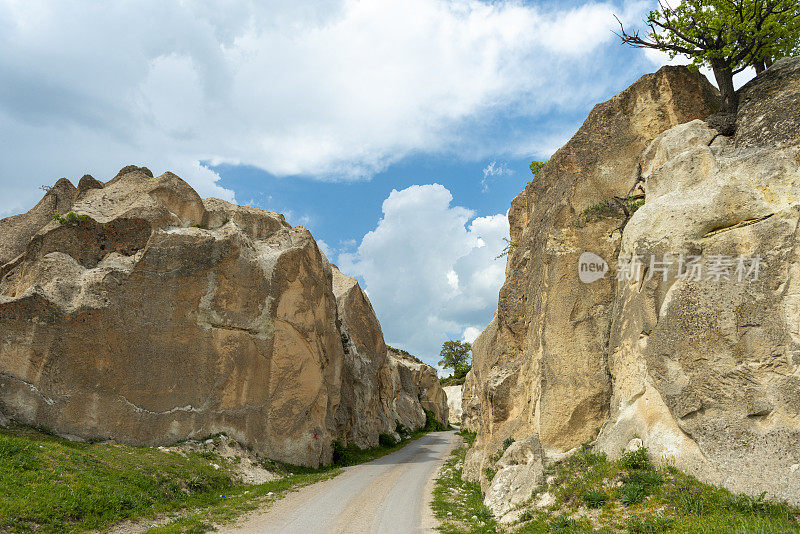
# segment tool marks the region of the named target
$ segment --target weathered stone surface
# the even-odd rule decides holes
[[[453,386],[445,386],[443,389],[447,398],[448,409],[449,413],[449,420],[450,424],[456,424],[461,425],[462,413],[462,385],[457,385]]]
[[[307,229],[290,227],[276,214],[210,199],[205,204],[188,185],[170,172],[155,178],[137,168],[123,173],[102,188],[90,188],[70,209],[87,219],[71,224],[47,223],[40,227],[19,258],[0,267],[0,408],[19,422],[45,425],[61,434],[156,445],[223,432],[269,458],[314,466],[330,461],[330,444],[337,434],[334,415],[338,405],[343,351],[329,269]],[[3,258],[14,254],[3,246]]]
[[[619,258],[644,255],[702,256],[707,270],[716,257],[733,260],[719,280],[708,271],[700,277],[678,277],[677,262],[669,273],[619,284],[609,347],[609,365],[614,381],[610,421],[604,426],[596,446],[614,457],[633,438],[639,437],[655,459],[666,458],[705,481],[753,495],[766,491],[768,495],[800,505],[800,480],[791,468],[800,462],[800,342],[797,331],[800,290],[797,286],[800,199],[800,137],[785,124],[800,121],[800,109],[793,110],[800,84],[800,60],[782,60],[742,90],[749,97],[738,119],[736,139],[719,138],[709,145],[701,140],[714,138],[715,132],[699,121],[677,126],[658,137],[642,155],[648,200],[626,226]],[[736,271],[736,257],[761,257],[758,279]]]
[[[305,228],[291,228],[281,215],[216,199],[201,199],[189,185],[170,172],[155,178],[147,168],[128,165],[106,184],[86,175],[76,190],[68,180],[60,180],[30,212],[0,221],[3,232],[0,248],[0,415],[28,424],[45,425],[60,434],[80,439],[100,438],[145,445],[161,445],[222,432],[261,455],[290,463],[316,466],[330,461],[332,440],[337,439],[363,447],[377,446],[380,433],[395,433],[397,421],[412,430],[425,426],[424,406],[446,421],[446,399],[433,369],[401,356],[388,357],[380,325],[367,297],[355,281],[330,264]],[[51,214],[74,211],[78,217],[54,221]]]
[[[537,438],[544,455],[559,454],[593,438],[608,415],[611,386],[605,354],[614,295],[613,273],[591,284],[580,283],[577,274],[578,257],[587,250],[608,259],[617,256],[620,218],[604,217],[588,222],[582,215],[585,209],[616,195],[625,196],[637,180],[639,154],[654,138],[672,126],[707,116],[717,108],[717,91],[700,75],[679,67],[667,67],[644,77],[606,103],[598,104],[572,139],[554,155],[539,175],[512,203],[509,215],[512,243],[516,244],[508,257],[505,285],[501,288],[498,310],[493,320],[473,345],[473,367],[465,385],[463,402],[465,427],[478,429],[478,437],[465,462],[464,476],[485,483],[484,466],[509,436],[521,441]],[[500,490],[494,492],[496,500],[503,501]]]
[[[542,482],[544,473],[543,454],[538,438],[535,434],[525,441],[515,442],[510,445],[496,463],[494,467],[497,471],[493,479],[489,482],[485,497],[484,503],[502,523],[504,517],[507,521],[513,518],[506,516],[513,508],[531,499],[532,493]]]
[[[61,214],[69,211],[77,194],[77,190],[68,179],[62,178],[52,187],[48,191],[37,205],[26,213],[0,219],[0,265],[4,265],[24,252],[25,248],[32,237],[43,227],[52,221],[55,213]]]
[[[417,359],[395,351],[389,347],[388,354],[391,365],[392,374],[397,376],[390,381],[395,384],[399,379],[401,390],[410,401],[415,398],[421,409],[418,413],[422,413],[422,423],[412,428],[424,427],[425,417],[422,408],[431,411],[436,419],[446,424],[449,419],[449,414],[447,398],[441,386],[435,369]],[[396,409],[397,413],[402,416],[402,410]]]
[[[336,266],[332,266],[333,280],[333,291],[336,296],[344,350],[342,377],[341,398],[336,415],[337,426],[340,436],[348,443],[353,443],[362,448],[377,446],[380,433],[394,433],[396,413],[382,409],[381,394],[388,395],[388,400],[393,401],[394,389],[382,389],[381,376],[386,374],[385,368],[389,366],[387,351],[380,325],[370,302],[356,280],[341,273]],[[418,413],[409,407],[414,415]],[[401,412],[404,406],[401,402]]]

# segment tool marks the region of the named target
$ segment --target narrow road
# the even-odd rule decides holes
[[[407,445],[403,449],[368,463],[350,467],[337,477],[305,487],[272,504],[268,509],[248,515],[236,525],[220,528],[219,532],[226,534],[265,534],[270,533],[295,534],[391,533],[396,534],[434,532],[435,522],[429,508],[430,497],[433,486],[433,476],[460,438],[452,431],[429,434]]]

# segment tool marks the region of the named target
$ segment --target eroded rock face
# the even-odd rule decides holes
[[[644,77],[606,103],[598,104],[572,139],[555,154],[539,175],[512,203],[509,215],[512,243],[516,244],[508,258],[505,283],[501,291],[496,316],[473,345],[473,366],[464,387],[464,428],[478,429],[478,437],[465,462],[464,476],[481,481],[485,492],[488,488],[483,469],[508,437],[524,442],[534,435],[544,454],[559,454],[593,438],[608,415],[611,386],[605,354],[614,295],[613,273],[588,285],[581,282],[577,275],[578,257],[587,250],[605,258],[615,258],[621,235],[614,231],[621,221],[610,217],[587,222],[582,215],[585,209],[616,196],[625,196],[638,177],[638,157],[651,140],[672,126],[709,115],[716,108],[717,93],[702,76],[678,67],[667,67]],[[517,481],[526,480],[531,484],[513,491],[529,494],[537,476],[514,477]]]
[[[672,255],[675,261],[667,273],[619,284],[609,347],[609,365],[615,385],[611,402],[611,418],[599,436],[597,447],[614,457],[628,441],[638,436],[656,460],[664,457],[703,480],[753,495],[766,494],[800,504],[800,382],[799,291],[796,273],[800,268],[798,252],[800,217],[800,107],[800,59],[782,60],[742,89],[743,101],[735,138],[720,137],[700,120],[677,126],[660,135],[642,155],[647,200],[626,226],[619,258]],[[701,256],[705,274],[678,276],[678,257]],[[717,277],[710,266],[716,261],[729,262]],[[749,272],[755,257],[760,258],[758,274]],[[743,272],[737,272],[739,257],[743,257]]]
[[[336,417],[340,435],[348,443],[354,443],[362,448],[377,446],[380,433],[393,433],[395,429],[395,413],[386,410],[381,402],[381,394],[388,395],[387,400],[389,404],[399,392],[381,387],[388,371],[389,363],[382,331],[370,301],[355,279],[342,274],[336,266],[332,266],[334,294],[337,300],[344,350],[342,377],[341,398]],[[414,415],[418,414],[412,405],[406,409],[401,402],[400,412],[409,411]]]
[[[462,413],[462,385],[456,385],[452,386],[445,386],[443,389],[447,398],[448,409],[449,413],[449,420],[450,424],[454,424],[461,425]]]
[[[509,257],[506,281],[495,318],[473,345],[473,368],[464,386],[464,422],[480,431],[476,445],[465,460],[465,475],[482,481],[487,503],[501,519],[513,501],[538,485],[539,461],[557,459],[600,431],[594,446],[614,458],[631,446],[646,445],[655,461],[665,458],[701,479],[753,495],[766,494],[796,504],[800,498],[800,361],[798,339],[797,243],[800,224],[800,59],[785,59],[743,87],[735,137],[722,136],[700,119],[714,110],[714,92],[704,82],[678,70],[658,71],[594,110],[593,114],[617,113],[615,136],[604,122],[590,116],[576,136],[556,154],[535,183],[514,201],[510,214],[512,241],[518,245]],[[621,237],[612,218],[575,224],[591,186],[597,198],[625,194],[633,183],[628,172],[640,173],[647,200],[628,222]],[[542,451],[522,468],[495,460],[503,439],[525,440],[536,436]],[[592,251],[609,261],[610,274],[591,284],[578,283],[577,258],[582,251]],[[678,276],[681,256],[703,256],[705,277]],[[616,271],[634,256],[648,261],[637,278],[616,281]],[[714,261],[729,261],[721,279],[707,270]],[[482,477],[485,466],[498,470],[491,485]],[[677,100],[667,87],[678,87],[678,79],[686,92]],[[758,276],[745,270],[752,268],[752,257],[761,259]],[[663,262],[665,255],[673,260],[669,267],[649,263],[651,257]],[[633,142],[616,143],[632,133],[636,132]]]
[[[155,178],[134,166],[102,186],[84,179],[79,199],[72,205],[58,195],[70,189],[60,182],[31,213],[18,217],[26,222],[20,233],[33,234],[21,253],[3,243],[2,258],[18,255],[0,268],[0,409],[20,422],[46,426],[58,433],[85,438],[112,439],[134,444],[157,445],[223,432],[261,454],[282,461],[315,466],[330,461],[330,443],[338,435],[334,417],[339,402],[343,353],[330,270],[307,229],[291,227],[277,214],[212,199],[204,201],[184,182],[170,172]],[[55,211],[74,211],[81,218],[61,224],[38,214],[56,205]],[[18,221],[5,219],[1,224],[14,226]]]
[[[436,419],[446,424],[449,419],[449,412],[446,394],[441,386],[435,369],[417,359],[389,348],[388,353],[390,364],[390,389],[395,391],[399,387],[398,395],[394,396],[399,404],[395,410],[404,426],[415,429],[425,425],[425,416],[423,408],[431,411]],[[414,426],[409,427],[401,418],[414,413],[417,415],[408,420],[415,421]],[[419,406],[419,411],[402,409],[403,406],[413,405],[416,401]],[[393,398],[392,394],[387,394],[386,398]]]

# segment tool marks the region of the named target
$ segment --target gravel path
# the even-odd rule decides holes
[[[453,431],[429,434],[407,445],[403,449],[368,463],[347,468],[344,473],[332,479],[305,487],[272,504],[269,509],[252,513],[246,516],[236,525],[219,528],[219,533],[254,534],[281,533],[303,534],[332,533],[409,533],[434,532],[436,524],[429,507],[433,477],[452,449],[461,440]]]

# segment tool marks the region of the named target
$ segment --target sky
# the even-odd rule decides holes
[[[450,338],[472,341],[491,319],[504,278],[508,206],[529,180],[529,161],[546,159],[576,131],[594,104],[604,101],[668,61],[664,55],[623,47],[612,31],[618,27],[614,16],[634,28],[657,2],[421,0],[193,1],[147,0],[108,2],[88,1],[0,0],[0,218],[29,210],[42,195],[40,188],[66,176],[75,183],[85,173],[106,181],[128,163],[179,174],[201,194],[283,213],[291,224],[307,226],[331,261],[358,280],[372,301],[387,341],[435,365],[442,342]]]

